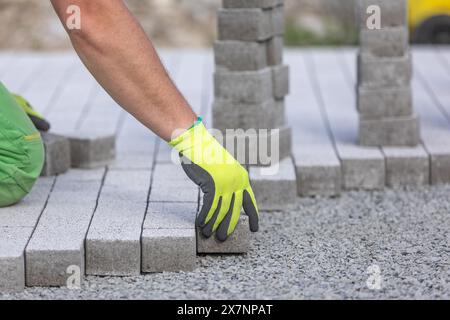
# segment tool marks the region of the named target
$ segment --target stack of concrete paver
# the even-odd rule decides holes
[[[418,117],[414,114],[411,89],[412,67],[411,54],[409,48],[409,37],[407,25],[407,0],[359,0],[358,16],[360,29],[360,40],[361,48],[358,58],[358,108],[360,116],[360,132],[359,136],[360,144],[368,146],[417,146],[420,141],[420,126]],[[377,20],[381,18],[381,25],[377,26]]]
[[[250,168],[250,175],[262,209],[276,209],[290,202],[280,198],[278,191],[275,196],[272,189],[268,192],[266,187],[268,182],[277,183],[279,188],[287,189],[285,195],[295,199],[296,190],[295,173],[292,161],[279,161],[291,156],[291,129],[285,124],[285,98],[289,92],[289,67],[283,64],[284,4],[284,0],[223,0],[223,8],[219,11],[218,24],[219,39],[215,44],[215,101],[213,107],[213,117],[214,127],[225,133],[228,141],[247,141],[245,148],[237,147],[235,151],[246,151],[236,155],[239,161],[251,166],[280,166],[281,170],[274,170],[275,174],[269,176],[260,174],[259,169]],[[271,149],[279,152],[279,156],[272,154],[267,157]],[[241,132],[230,133],[227,129],[242,129]],[[264,148],[262,144],[267,147],[269,151]]]

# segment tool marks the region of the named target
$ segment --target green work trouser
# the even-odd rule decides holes
[[[27,115],[0,81],[0,207],[8,206],[16,203],[28,194],[40,175],[44,162],[44,149],[42,140],[40,134],[35,127]]]

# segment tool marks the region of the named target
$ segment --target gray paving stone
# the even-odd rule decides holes
[[[279,36],[284,35],[285,29],[285,23],[284,6],[278,6],[271,10],[272,20],[272,31],[274,36]]]
[[[238,224],[233,234],[228,238],[226,242],[221,242],[217,240],[215,236],[213,236],[208,239],[204,237],[199,229],[197,229],[197,253],[202,254],[243,254],[248,252],[250,244],[251,238],[251,233],[249,227],[249,221],[246,215],[242,214]]]
[[[267,57],[267,61],[268,65],[273,66],[281,65],[283,62],[283,60],[284,38],[281,36],[274,36],[266,42]]]
[[[25,261],[24,256],[25,248],[42,211],[53,184],[54,178],[40,178],[35,185],[31,192],[21,202],[11,207],[1,208],[0,213],[0,292],[9,291],[19,291],[24,289],[25,285],[25,269],[24,271]]]
[[[431,182],[433,185],[448,184],[450,180],[450,155],[446,147],[445,150],[437,151],[431,153]]]
[[[363,53],[379,57],[401,57],[406,55],[409,50],[409,33],[406,25],[401,27],[389,28],[378,30],[361,30],[359,38],[360,38],[360,47]]]
[[[45,161],[41,176],[49,176],[61,174],[66,172],[70,169],[71,165],[71,151],[69,139],[65,137],[56,135],[49,133],[42,133],[42,138],[44,143],[45,149]]]
[[[243,165],[264,166],[269,166],[277,163],[281,160],[291,156],[292,146],[292,129],[286,125],[280,128],[269,130],[264,129],[260,130],[233,130],[227,133],[219,140],[234,157]]]
[[[285,1],[283,0],[224,0],[222,1],[224,9],[225,8],[261,8],[265,9],[272,8],[283,3]]]
[[[376,57],[366,54],[360,54],[358,58],[358,83],[362,86],[366,88],[402,87],[410,85],[412,74],[412,69],[411,56],[409,53],[402,57],[394,57],[384,58]]]
[[[215,73],[215,97],[217,98],[229,100],[234,102],[257,103],[261,103],[273,98],[272,69],[266,68],[261,70],[256,71],[226,72],[221,71]]]
[[[430,157],[421,145],[413,148],[385,147],[382,149],[386,159],[386,184],[390,187],[419,186],[428,185],[430,182]]]
[[[146,273],[163,272],[191,271],[195,268],[196,262],[196,251],[195,218],[198,207],[198,203],[150,203],[143,227],[142,238],[142,271]]]
[[[272,99],[260,104],[255,104],[235,103],[225,100],[217,99],[214,103],[212,111],[213,113],[213,127],[224,132],[228,129],[238,128],[246,130],[249,129],[267,129],[279,127],[284,124],[284,114],[285,110],[283,101],[276,101]]]
[[[273,211],[289,209],[295,202],[297,195],[297,184],[295,167],[291,159],[289,158],[282,161],[278,164],[268,168],[259,168],[251,167],[249,173],[252,185],[260,210],[265,211]]]
[[[436,103],[436,100],[429,93],[422,82],[416,76],[413,82],[413,93],[415,108],[421,119],[422,142],[427,152],[430,156],[431,163],[430,174],[430,180],[433,185],[447,184],[450,183],[450,143],[450,133],[448,129],[450,126],[449,122]],[[417,54],[418,61],[415,64],[415,69],[425,76],[425,71],[429,68],[422,65],[420,61],[429,60],[428,56],[423,57],[419,54]],[[434,68],[429,71],[436,74]]]
[[[158,163],[155,168],[150,196],[150,202],[198,202],[198,197],[199,189],[187,176],[180,165],[176,165],[171,163]]]
[[[255,41],[260,41],[269,39],[273,34],[273,23],[274,19],[271,11],[269,9],[268,11],[256,8],[251,9],[220,9],[218,15],[218,34],[219,40],[232,40]]]
[[[180,202],[176,203],[170,202],[162,202],[158,203],[152,202],[149,206],[143,226],[144,229],[167,229],[171,228],[176,229],[193,229],[195,226],[195,221],[198,204],[191,202]]]
[[[420,129],[420,119],[416,116],[408,117],[386,118],[379,120],[360,120],[360,130],[359,141],[361,145],[368,146],[417,146],[420,142],[421,138]]]
[[[388,27],[407,26],[407,0],[359,0],[358,10],[359,10],[358,16],[359,24],[361,29],[367,29],[367,19],[370,15],[367,12],[368,7],[374,5],[379,6],[381,10],[381,27],[384,28]]]
[[[341,164],[332,147],[328,147],[326,143],[319,145],[310,145],[294,146],[293,156],[296,169],[298,194],[303,197],[314,196],[338,196],[341,192]]]
[[[46,208],[43,212],[29,243],[26,249],[26,286],[66,286],[71,274],[67,272],[69,267],[79,268],[80,276],[84,275],[85,255],[84,242],[96,203],[104,173],[104,169],[98,170],[71,170],[68,174],[58,177]]]
[[[0,292],[14,292],[23,290],[25,286],[25,268],[24,249],[33,231],[33,227],[6,227],[0,226]]]
[[[273,87],[274,97],[277,99],[282,99],[289,94],[290,88],[290,78],[289,80],[290,71],[289,66],[285,65],[281,65],[283,66],[276,66],[272,67]]]
[[[140,240],[147,203],[147,199],[150,186],[151,171],[138,170],[114,171],[110,170],[107,174],[98,202],[98,206],[94,214],[85,242],[86,254],[86,275],[113,276],[128,276],[141,274],[141,247]]]
[[[361,119],[371,120],[394,117],[400,117],[411,116],[413,113],[412,93],[410,85],[405,87],[397,88],[368,89],[363,87],[359,87],[358,92],[358,109]]]
[[[272,50],[268,50],[265,42],[232,41],[216,41],[214,47],[216,70],[235,71],[250,71],[259,70],[268,67],[268,53],[270,53],[270,58],[273,62],[274,55],[278,53],[275,48]]]
[[[109,133],[89,132],[81,132],[69,135],[71,150],[71,157],[72,167],[79,168],[94,168],[106,165],[114,160],[116,151],[115,150],[115,142],[116,138],[114,134]]]
[[[381,152],[378,148],[373,149],[369,148],[360,147],[353,145],[338,145],[340,161],[341,159],[343,188],[345,190],[380,190],[384,189],[386,180],[385,178],[386,170],[385,160]]]

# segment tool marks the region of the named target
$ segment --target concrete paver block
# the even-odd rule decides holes
[[[90,275],[111,276],[129,276],[141,274],[141,246],[140,242],[142,226],[146,210],[151,171],[136,170],[118,171],[109,170],[107,174],[89,230],[86,239],[86,274]]]
[[[215,97],[235,102],[254,103],[261,103],[273,98],[272,72],[270,68],[267,68],[256,71],[230,72],[216,72],[214,77],[215,79]]]
[[[430,159],[427,153],[422,146],[412,148],[390,147],[385,147],[382,149],[386,159],[386,184],[390,187],[419,186],[428,185],[430,182]]]
[[[284,35],[285,29],[285,23],[284,6],[278,6],[271,10],[272,22],[272,31],[274,36],[279,36]]]
[[[410,85],[412,77],[412,67],[411,56],[409,53],[402,57],[397,57],[381,58],[361,53],[358,58],[358,83],[365,88],[405,87]]]
[[[420,129],[420,121],[418,116],[413,116],[409,117],[386,118],[379,120],[360,120],[360,135],[359,133],[360,144],[366,146],[417,146],[420,142],[421,138]]]
[[[30,227],[0,227],[0,293],[5,292],[15,292],[23,290],[25,286],[25,268],[24,249],[34,229]]]
[[[263,42],[229,41],[216,41],[214,47],[216,70],[235,71],[250,71],[259,70],[267,67],[268,63],[268,52],[267,45]],[[270,57],[272,62],[273,55],[278,53],[274,49],[269,51],[272,55]]]
[[[289,66],[285,65],[281,65],[283,66],[278,66],[272,67],[273,86],[273,90],[275,98],[278,99],[282,99],[289,94],[290,88],[290,81],[289,77],[290,71]]]
[[[273,166],[268,168],[259,168],[251,167],[249,174],[252,185],[260,210],[265,211],[272,211],[288,209],[294,204],[297,196],[297,188],[296,171],[292,159],[288,158]]]
[[[65,137],[56,135],[49,133],[42,133],[42,138],[44,143],[45,149],[45,161],[41,176],[49,176],[61,174],[66,172],[70,169],[71,165],[71,151],[69,139]]]
[[[216,99],[213,105],[213,127],[224,132],[228,129],[233,129],[233,128],[246,130],[251,128],[258,129],[267,129],[279,127],[284,124],[284,103],[281,101],[269,100],[263,103],[257,104],[234,103],[226,100]]]
[[[150,203],[143,227],[142,238],[142,271],[146,273],[178,271],[191,271],[195,268],[196,262],[196,250],[195,219],[198,207],[197,203]]]
[[[251,234],[249,227],[249,221],[246,215],[242,214],[234,232],[225,243],[218,240],[214,235],[208,239],[204,237],[201,232],[197,227],[197,253],[202,254],[240,254],[247,253],[249,249]]]
[[[450,183],[450,152],[433,152],[430,157],[431,159],[431,184],[434,185],[446,184]]]
[[[386,178],[385,160],[383,155],[378,148],[372,148],[362,147],[355,145],[339,145],[339,156],[341,161],[343,188],[345,190],[384,190]]]
[[[273,21],[274,19],[271,10],[264,10],[257,8],[253,8],[251,9],[220,9],[218,15],[218,34],[219,40],[232,40],[255,41],[260,41],[269,39],[273,34]]]
[[[35,226],[44,207],[53,184],[54,178],[40,178],[35,185],[30,193],[21,201],[16,205],[0,209],[0,292],[20,291],[24,289],[25,285],[25,248],[33,232]]]
[[[360,47],[363,53],[371,54],[371,55],[379,57],[401,57],[407,54],[409,49],[409,33],[407,27],[406,26],[377,30],[362,30],[360,33]]]
[[[336,196],[340,195],[342,182],[341,179],[341,164],[333,149],[330,149],[324,146],[311,146],[305,147],[298,147],[294,146],[293,154],[297,177],[297,185],[298,195],[303,197],[314,196]]]
[[[83,279],[85,262],[85,253],[84,242],[95,207],[105,169],[99,170],[71,170],[68,174],[58,177],[46,208],[42,214],[34,232],[26,249],[26,286],[66,286],[72,275],[69,268],[73,268],[79,271],[81,283]]]
[[[80,132],[69,136],[71,149],[71,157],[72,167],[79,168],[93,168],[102,166],[113,161],[115,157],[115,135],[111,134],[92,132]]]
[[[198,199],[199,189],[187,176],[181,166],[171,163],[158,163],[155,168],[152,186],[150,196],[150,202],[197,202]]]
[[[404,87],[396,88],[370,89],[362,87],[358,88],[358,109],[361,119],[373,120],[378,119],[396,117],[402,117],[411,116],[413,113],[412,91],[410,86],[406,86]]]
[[[266,50],[267,61],[268,65],[273,66],[281,65],[283,62],[283,58],[284,38],[281,36],[275,36],[266,42]]]

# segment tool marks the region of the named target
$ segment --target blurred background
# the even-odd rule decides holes
[[[220,6],[222,0],[126,0],[131,10],[135,13],[147,32],[159,47],[201,47],[210,46],[215,39],[216,27],[216,11]],[[357,34],[355,29],[354,16],[355,0],[286,0],[287,15],[286,38],[286,46],[353,45],[357,44]],[[45,50],[64,49],[70,47],[67,38],[54,13],[48,0],[0,0],[0,49],[22,49]],[[450,0],[410,0],[412,20],[410,22],[413,37],[422,42],[450,43]]]

